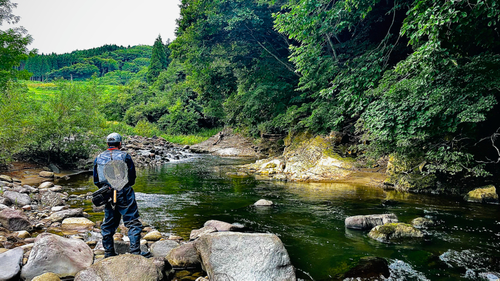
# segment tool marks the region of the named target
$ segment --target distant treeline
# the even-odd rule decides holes
[[[46,54],[36,55],[26,60],[21,63],[21,68],[25,69],[32,73],[31,80],[41,81],[50,80],[57,78],[63,78],[67,80],[83,80],[88,79],[94,75],[105,78],[109,84],[123,84],[135,77],[140,80],[143,79],[149,65],[152,51],[152,46],[143,45],[130,47],[126,47],[114,45],[104,45],[104,46],[87,50],[79,50],[63,54]]]

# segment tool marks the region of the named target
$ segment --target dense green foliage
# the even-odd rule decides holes
[[[61,78],[68,80],[85,80],[90,78],[94,75],[102,79],[102,84],[115,84],[113,85],[125,84],[132,80],[141,81],[145,81],[145,73],[149,64],[152,50],[151,46],[137,46],[125,48],[125,47],[113,45],[107,45],[87,50],[74,51],[70,53],[62,54],[43,54],[34,56],[22,62],[23,68],[32,73],[31,79],[39,81],[50,80]]]
[[[147,79],[148,83],[154,83],[157,79],[160,73],[168,68],[169,61],[168,56],[166,52],[168,50],[168,43],[164,46],[161,36],[158,36],[154,43],[152,51],[151,60],[149,67],[148,66]]]
[[[231,126],[254,137],[264,133],[283,134],[307,130],[316,134],[327,134],[334,131],[361,156],[368,160],[390,155],[406,161],[424,173],[433,173],[442,178],[496,175],[499,171],[500,153],[496,141],[500,133],[498,101],[500,97],[500,8],[495,0],[453,1],[435,0],[339,0],[335,1],[325,0],[182,0],[175,41],[164,43],[159,35],[152,46],[120,47],[113,45],[61,55],[41,55],[26,59],[29,36],[19,37],[21,47],[4,71],[14,71],[25,68],[33,73],[33,80],[53,79],[60,77],[70,80],[84,80],[92,77],[102,85],[121,85],[95,97],[99,102],[95,106],[104,119],[132,126],[144,135],[171,134],[191,134],[207,129]],[[4,97],[17,98],[10,93],[24,92],[23,88],[10,83]],[[74,90],[92,98],[93,87]],[[15,68],[22,59],[25,64]]]

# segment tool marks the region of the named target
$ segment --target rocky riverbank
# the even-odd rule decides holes
[[[102,222],[89,220],[89,215],[80,208],[70,208],[80,201],[89,200],[92,194],[75,195],[65,192],[66,187],[54,185],[51,173],[45,172],[40,174],[41,178],[47,180],[37,185],[24,185],[19,181],[4,175],[0,177],[0,263],[3,267],[0,271],[0,280],[166,280],[218,280],[221,276],[234,278],[230,280],[296,280],[294,268],[291,264],[285,247],[276,235],[267,233],[251,233],[241,225],[217,221],[207,221],[201,229],[193,230],[188,239],[161,233],[147,224],[142,233],[141,247],[143,251],[149,250],[154,258],[147,259],[141,256],[127,254],[128,244],[127,230],[122,224],[115,236],[116,251],[121,255],[105,259],[99,227]]]

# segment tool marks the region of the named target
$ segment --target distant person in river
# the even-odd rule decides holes
[[[217,133],[216,136],[216,141],[212,144],[214,145],[218,144],[222,139],[224,135],[223,131],[221,131]]]
[[[94,162],[93,171],[94,184],[99,188],[107,185],[113,188],[113,200],[105,204],[105,215],[103,223],[101,227],[102,238],[102,243],[105,250],[105,258],[118,255],[115,251],[113,235],[114,235],[122,217],[124,224],[128,229],[128,234],[130,241],[130,253],[140,255],[147,257],[151,257],[150,252],[141,252],[140,247],[140,236],[143,226],[138,217],[140,217],[134,191],[132,187],[135,184],[136,174],[135,166],[131,157],[128,153],[120,150],[122,142],[122,136],[117,133],[113,133],[107,136],[107,141],[108,149],[97,156]],[[106,169],[106,164],[111,164],[111,162],[121,164],[124,171],[120,171],[115,175],[108,175],[110,169]],[[122,184],[116,182],[114,176],[118,177],[121,175],[127,175]],[[120,165],[115,166],[120,168]]]

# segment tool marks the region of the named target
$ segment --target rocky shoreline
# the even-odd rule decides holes
[[[191,231],[190,239],[174,236],[168,236],[147,225],[141,234],[141,247],[143,251],[150,251],[154,257],[149,259],[140,256],[127,254],[128,244],[127,229],[121,224],[115,236],[115,245],[119,256],[104,259],[104,251],[99,227],[101,223],[89,220],[89,215],[80,208],[70,208],[76,202],[90,199],[91,193],[80,195],[67,194],[62,186],[53,184],[53,175],[49,172],[41,172],[40,177],[46,180],[37,186],[26,185],[5,175],[0,176],[0,261],[2,265],[0,272],[0,280],[174,280],[217,280],[221,276],[229,276],[235,280],[296,280],[294,268],[291,263],[284,245],[276,235],[267,233],[251,233],[242,226],[219,221],[207,221],[202,228]],[[262,248],[267,250],[262,256]]]

